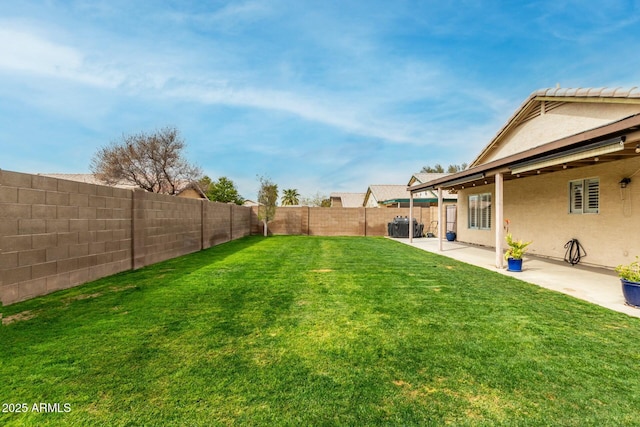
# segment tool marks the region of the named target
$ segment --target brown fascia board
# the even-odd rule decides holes
[[[503,158],[495,160],[491,162],[479,165],[451,175],[412,187],[407,187],[407,190],[413,192],[429,189],[434,189],[453,181],[480,173],[491,174],[508,171],[508,166],[526,160],[533,160],[538,157],[571,148],[575,148],[586,142],[593,142],[593,140],[609,136],[619,136],[632,128],[640,126],[640,114],[636,114],[606,125],[576,134]]]

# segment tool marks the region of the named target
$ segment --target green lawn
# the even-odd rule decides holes
[[[383,238],[279,237],[250,237],[143,269],[106,278],[81,287],[3,308],[5,326],[0,328],[0,401],[5,411],[16,409],[8,404],[27,404],[28,413],[0,412],[0,425],[150,426],[181,425],[522,425],[603,426],[640,424],[639,320],[492,272],[434,255]],[[59,403],[60,413],[34,412],[33,403]],[[14,314],[23,319],[9,323]]]

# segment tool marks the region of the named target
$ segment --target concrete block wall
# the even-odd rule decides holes
[[[131,268],[131,191],[2,170],[0,174],[0,302],[6,304],[78,285],[102,277],[120,272]]]
[[[232,214],[231,217],[232,230],[231,235],[231,240],[239,239],[240,238],[245,237],[251,234],[251,222],[252,218],[251,213],[251,209],[247,207],[243,206],[234,205],[230,205]]]
[[[409,208],[339,208],[281,207],[276,209],[276,215],[273,221],[269,222],[268,229],[270,234],[294,235],[298,234],[307,235],[340,236],[387,236],[387,224],[392,221],[395,216],[409,216]],[[412,216],[425,225],[425,232],[431,218],[430,208],[415,207]],[[257,216],[257,207],[252,207],[251,234],[263,234],[263,226]]]
[[[234,224],[233,217],[235,213],[234,205],[221,203],[205,203],[205,218],[204,225],[205,229],[204,236],[204,248],[209,247],[232,240]],[[243,207],[239,207],[246,211],[250,210]],[[248,228],[244,231],[248,233]]]
[[[133,208],[135,237],[134,246],[134,269],[197,251],[202,249],[202,211],[202,201],[197,199],[181,198],[146,192],[142,190],[134,190],[133,195]]]
[[[371,236],[384,236],[388,234],[388,229],[387,224],[392,221],[395,216],[409,217],[409,208],[370,208],[366,210],[366,235]],[[414,207],[413,212],[413,217],[420,223],[424,224],[424,230],[426,233],[431,217],[430,212],[431,212],[430,208]],[[437,219],[437,215],[433,219]]]
[[[309,235],[334,236],[366,236],[366,216],[367,208],[309,208]]]
[[[141,190],[133,191],[15,172],[0,170],[0,304],[9,304],[70,287],[127,270],[144,266],[193,252],[251,234],[251,210],[247,207],[148,193]]]

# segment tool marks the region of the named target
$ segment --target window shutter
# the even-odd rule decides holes
[[[483,194],[481,198],[481,212],[482,214],[481,219],[480,228],[487,229],[491,229],[491,194]]]
[[[491,193],[485,193],[481,194],[470,195],[468,199],[468,226],[472,229],[491,229]]]
[[[593,213],[599,213],[599,178],[591,178],[589,179],[570,181],[570,203],[569,212],[574,214]]]
[[[586,202],[584,208],[584,212],[593,213],[599,213],[599,179],[585,179],[586,197]]]
[[[477,204],[478,196],[476,195],[470,195],[468,201],[469,199],[469,207],[468,224],[469,228],[476,228],[478,227],[477,218],[477,214],[478,202]]]
[[[583,213],[583,181],[582,180],[570,182],[570,213]]]

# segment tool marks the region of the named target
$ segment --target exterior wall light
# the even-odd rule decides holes
[[[620,184],[620,188],[626,188],[629,183],[631,182],[631,178],[625,177],[618,183]]]

